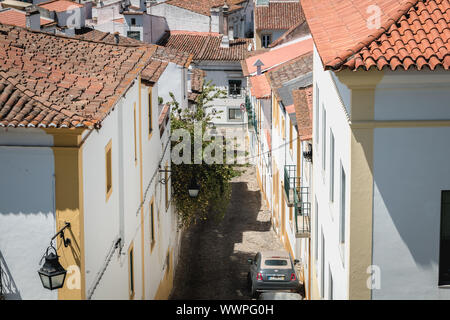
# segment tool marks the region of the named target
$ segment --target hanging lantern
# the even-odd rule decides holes
[[[38,272],[43,286],[47,289],[51,290],[58,289],[63,287],[67,271],[63,268],[59,262],[58,256],[56,250],[53,246],[47,248],[45,256],[42,258],[45,258],[45,262]],[[53,249],[54,253],[52,252],[49,253],[49,249]]]

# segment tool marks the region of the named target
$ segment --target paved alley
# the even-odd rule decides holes
[[[171,299],[250,299],[246,281],[249,268],[247,258],[253,258],[258,251],[270,249],[282,249],[282,246],[271,226],[270,214],[260,192],[254,167],[242,168],[243,174],[232,181],[232,193],[231,202],[224,218],[219,224],[209,221],[192,227],[184,233],[182,240],[180,258],[178,265]]]

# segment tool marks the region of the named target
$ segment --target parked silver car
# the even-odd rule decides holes
[[[259,295],[258,300],[303,300],[303,297],[298,293],[287,292],[271,291],[267,291],[269,292],[264,292]]]
[[[254,298],[260,292],[273,290],[280,291],[285,291],[296,292],[300,289],[300,285],[294,266],[300,261],[296,260],[292,261],[290,254],[286,251],[268,251],[264,252],[258,252],[254,258],[255,259],[247,259],[251,266],[248,275],[248,283],[251,294]]]

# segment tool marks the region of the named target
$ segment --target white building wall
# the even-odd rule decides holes
[[[372,299],[450,299],[450,291],[438,286],[441,203],[441,190],[450,190],[450,170],[448,165],[449,151],[447,147],[450,134],[450,127],[426,127],[376,128],[374,132],[374,202],[373,225],[373,264],[380,268],[380,287],[372,290]],[[377,88],[375,98],[375,119],[380,120],[416,120],[449,119],[450,76],[443,72],[422,72],[403,72],[387,73]]]
[[[155,6],[152,6],[147,9],[147,13],[153,15],[165,17],[170,30],[181,30],[203,32],[218,32],[218,30],[213,30],[214,28],[211,29],[211,25],[210,16],[202,15],[182,8],[162,3]]]
[[[52,138],[47,136],[40,130],[26,129],[36,134],[34,138],[37,145],[38,141],[43,143],[44,147],[17,147],[4,145],[21,145],[32,134],[27,134],[21,129],[0,129],[0,174],[2,178],[0,184],[1,191],[0,196],[0,264],[2,275],[3,292],[5,299],[58,299],[57,291],[50,291],[43,287],[37,272],[41,266],[40,261],[50,243],[50,239],[56,232],[54,192],[54,162],[52,149],[48,146],[52,145]]]
[[[321,278],[325,281],[323,297],[328,299],[329,289],[329,270],[331,269],[333,280],[333,299],[347,299],[348,263],[348,240],[344,249],[340,245],[339,236],[340,180],[341,165],[346,174],[346,207],[348,213],[349,201],[350,161],[350,130],[345,110],[347,106],[343,104],[329,71],[324,71],[320,58],[314,49],[314,72],[313,139],[313,190],[311,199],[312,205],[312,222],[311,226],[312,232],[311,236],[312,242],[312,262],[315,267],[315,273],[318,277],[319,289],[322,285]],[[330,128],[333,132],[335,141],[334,166],[334,201],[330,201]],[[326,137],[322,134],[323,106],[326,111]],[[324,171],[322,164],[323,157],[322,148],[325,137],[326,141],[326,163]],[[322,243],[321,236],[322,232],[325,240],[325,262],[322,261]],[[315,214],[316,210],[315,200],[318,204],[318,222]],[[325,274],[322,278],[322,263],[324,263]],[[349,214],[346,213],[346,225],[347,227]],[[318,253],[318,260],[316,260],[316,249]],[[319,113],[317,113],[317,103],[319,107]]]

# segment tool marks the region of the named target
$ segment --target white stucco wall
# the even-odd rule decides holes
[[[209,32],[218,32],[218,30],[211,30],[210,16],[202,15],[189,10],[188,10],[163,3],[155,6],[152,6],[147,9],[147,13],[153,15],[165,17],[170,30],[184,30],[188,31]]]
[[[449,151],[447,147],[450,134],[450,127],[376,128],[374,132],[374,202],[373,225],[373,264],[380,267],[381,288],[372,290],[372,299],[450,299],[450,290],[438,287],[441,203],[441,190],[450,190],[450,170],[448,166]],[[444,72],[432,72],[387,72],[377,88],[375,99],[375,119],[380,120],[417,120],[450,119],[449,105],[450,97],[450,76]]]
[[[3,293],[6,299],[57,299],[57,291],[51,291],[43,288],[37,272],[40,267],[40,261],[50,243],[50,239],[56,233],[54,192],[54,165],[53,152],[50,146],[53,140],[38,130],[33,130],[36,135],[33,142],[42,143],[43,147],[24,147],[4,146],[5,144],[14,145],[20,145],[29,138],[34,135],[27,134],[22,130],[8,129],[10,130],[0,129],[0,174],[2,178],[0,184],[1,191],[0,196],[0,265],[2,272]]]
[[[340,246],[339,237],[340,181],[341,165],[346,173],[346,204],[346,227],[349,222],[348,206],[349,200],[350,160],[350,130],[345,112],[346,106],[342,104],[342,100],[333,83],[333,78],[329,71],[324,71],[320,58],[315,49],[314,54],[314,71],[313,132],[313,190],[311,198],[312,206],[312,221],[311,225],[312,233],[311,237],[312,241],[312,263],[315,267],[315,272],[318,276],[319,289],[321,285],[321,258],[322,254],[321,245],[321,229],[325,238],[325,273],[324,277],[325,281],[324,297],[328,299],[329,285],[329,265],[333,276],[333,299],[347,299],[347,278],[348,240],[346,240],[346,247],[342,251]],[[334,201],[330,202],[330,128],[333,132],[335,141],[334,166]],[[326,160],[325,171],[322,166],[322,149],[323,141],[322,118],[323,114],[322,107],[326,109]],[[315,221],[315,199],[318,204],[318,221]],[[318,262],[315,258],[316,247],[318,247]],[[317,124],[317,117],[319,121],[318,135],[315,129]],[[317,102],[320,106],[318,115],[316,107]]]

